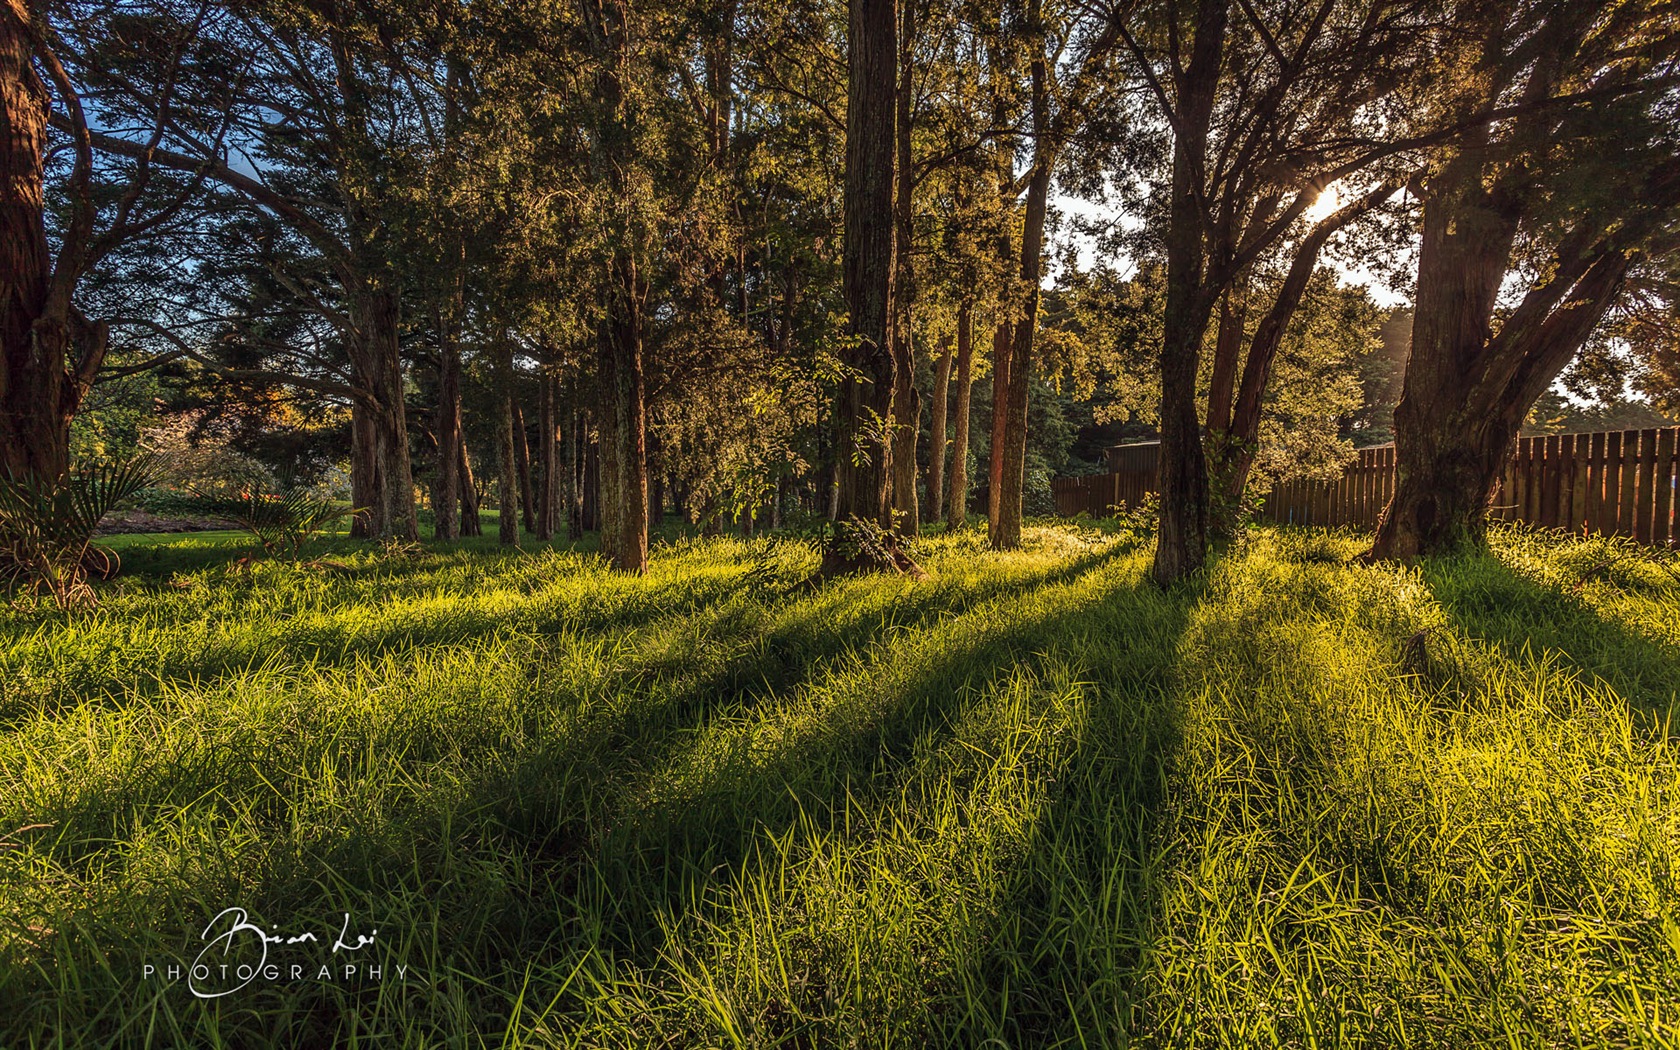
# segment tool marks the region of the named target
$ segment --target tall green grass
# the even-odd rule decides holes
[[[1357,566],[1360,537],[1312,531],[1259,531],[1191,586],[1165,593],[1147,583],[1148,549],[1123,532],[1066,526],[1031,529],[1023,552],[995,554],[974,531],[926,540],[927,582],[881,576],[812,583],[813,553],[776,540],[679,541],[659,548],[645,579],[614,575],[589,553],[467,551],[376,554],[335,546],[331,566],[231,563],[226,539],[129,546],[130,578],[93,612],[0,611],[0,1046],[1538,1046],[1680,1046],[1679,758],[1667,722],[1680,688],[1680,579],[1658,557],[1615,542],[1500,531],[1491,554],[1410,568]],[[375,928],[383,981],[263,981],[206,1001],[141,967],[193,960],[210,917],[234,904],[284,932]]]

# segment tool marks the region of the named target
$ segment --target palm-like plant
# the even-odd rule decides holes
[[[255,537],[268,555],[272,555],[285,551],[296,557],[305,542],[347,515],[349,511],[326,499],[314,496],[303,490],[294,490],[278,494],[266,494],[248,490],[232,493],[219,493],[194,490],[194,505],[200,513],[232,522]]]
[[[116,555],[91,543],[101,521],[116,505],[157,480],[160,474],[154,457],[145,455],[126,460],[78,465],[57,479],[0,474],[0,581],[29,593],[50,595],[60,607],[92,602],[95,596],[86,579],[92,573],[107,577],[117,571]]]

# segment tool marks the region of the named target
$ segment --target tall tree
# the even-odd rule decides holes
[[[895,270],[895,217],[894,213],[898,60],[898,0],[850,0],[848,37],[849,83],[847,97],[843,290],[849,312],[848,344],[841,356],[845,372],[840,382],[835,411],[838,499],[835,538],[825,554],[825,572],[862,568],[855,530],[874,526],[891,531],[894,527],[891,500],[891,415],[895,370],[890,341]]]
[[[1524,417],[1589,337],[1622,292],[1629,269],[1643,258],[1680,250],[1680,160],[1677,155],[1675,72],[1680,34],[1663,4],[1629,3],[1607,8],[1555,0],[1516,4],[1466,3],[1454,12],[1463,47],[1443,105],[1451,120],[1504,105],[1507,118],[1478,123],[1441,152],[1423,184],[1423,220],[1411,354],[1395,419],[1397,488],[1378,528],[1374,555],[1406,559],[1481,543],[1497,479]],[[1520,277],[1520,295],[1509,287],[1512,275]]]

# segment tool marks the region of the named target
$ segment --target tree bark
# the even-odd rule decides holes
[[[920,395],[915,386],[915,351],[912,324],[912,305],[915,294],[913,261],[914,177],[912,122],[914,40],[916,33],[916,2],[902,5],[902,30],[898,44],[900,66],[895,109],[896,198],[894,202],[895,228],[895,283],[892,296],[893,332],[892,342],[894,374],[893,406],[892,499],[896,530],[909,537],[918,536],[920,518],[917,489],[917,447],[920,429]]]
[[[993,352],[991,384],[991,429],[989,446],[988,509],[988,537],[995,536],[1000,524],[1004,469],[1004,450],[1007,444],[1006,422],[1010,385],[1009,371],[1013,361],[1012,347],[1013,327],[1007,320],[999,320],[993,331]]]
[[[973,299],[966,297],[960,303],[957,318],[957,363],[955,423],[951,452],[950,489],[946,504],[947,527],[952,530],[964,527],[967,521],[968,489],[968,455],[972,381],[972,319]]]
[[[54,282],[54,261],[46,237],[44,218],[44,149],[49,105],[49,91],[35,70],[30,8],[21,0],[7,0],[0,10],[0,473],[57,480],[68,467],[69,426],[104,352],[103,327],[93,326],[80,361],[73,360],[69,290],[63,281]],[[76,185],[72,192],[85,192],[85,185]]]
[[[557,474],[559,464],[557,422],[558,379],[546,372],[540,375],[539,438],[540,491],[539,491],[536,536],[545,543],[554,539],[556,512],[558,507],[560,486]]]
[[[460,454],[459,458],[461,525],[461,536],[469,537],[482,535],[482,524],[479,513],[480,503],[478,485],[471,466],[471,458],[463,437],[459,446]]]
[[[891,531],[891,423],[895,368],[891,348],[895,262],[894,184],[898,14],[896,0],[850,0],[848,41],[849,77],[844,188],[843,289],[848,307],[850,340],[841,357],[847,369],[839,384],[836,406],[836,533],[824,556],[823,572],[832,573],[870,567],[853,549],[847,530],[865,522]]]
[[[1051,129],[1048,61],[1041,46],[1036,46],[1030,63],[1032,124],[1034,133],[1033,164],[1027,187],[1019,268],[1023,300],[1011,343],[1007,401],[1002,432],[1001,484],[990,539],[994,550],[1018,549],[1021,541],[1029,398],[1037,314],[1041,293],[1043,248],[1048,198],[1057,152]],[[1033,0],[1028,9],[1028,23],[1042,30],[1042,14],[1040,0]]]
[[[602,334],[602,378],[609,386],[609,420],[603,434],[604,467],[610,463],[610,484],[603,484],[603,527],[602,548],[615,568],[636,573],[646,572],[648,556],[648,502],[645,387],[643,364],[642,310],[648,288],[629,251],[620,251],[614,261],[608,311]]]
[[[1171,196],[1166,234],[1167,284],[1160,365],[1161,391],[1159,472],[1160,514],[1153,578],[1167,586],[1199,570],[1205,561],[1208,536],[1208,482],[1196,404],[1199,353],[1217,293],[1207,279],[1201,196],[1209,129],[1220,72],[1229,0],[1199,0],[1190,60],[1180,80],[1173,148]]]
[[[533,476],[528,431],[518,397],[512,397],[512,425],[513,447],[519,486],[521,521],[525,532],[536,533],[536,488]]]
[[[1022,246],[1021,269],[1024,297],[1021,315],[1011,340],[1008,395],[1003,435],[1004,443],[999,504],[991,541],[994,550],[1016,549],[1021,543],[1029,392],[1037,314],[1041,292],[1043,239],[1051,171],[1048,159],[1029,181]]]
[[[566,505],[567,535],[568,540],[575,542],[581,539],[585,530],[585,515],[584,504],[587,457],[586,451],[587,435],[583,413],[569,406],[570,423],[566,445],[567,467]],[[575,403],[575,392],[572,401]]]
[[[451,321],[444,320],[440,312],[436,319],[439,341],[438,398],[434,419],[437,447],[437,465],[433,486],[434,538],[442,540],[456,540],[461,535],[458,511],[461,471],[460,360]]]
[[[519,542],[518,495],[519,491],[515,435],[516,415],[512,377],[511,347],[504,340],[498,340],[496,363],[498,393],[496,431],[498,462],[498,542],[505,546],[517,546]]]
[[[940,351],[935,364],[930,421],[930,440],[926,486],[928,498],[928,521],[939,521],[944,518],[945,494],[945,459],[947,451],[948,400],[953,354],[951,343],[948,337],[941,340]]]
[[[365,273],[350,294],[348,308],[351,331],[350,353],[356,389],[363,392],[352,409],[353,444],[352,471],[353,500],[361,511],[353,521],[351,535],[368,538],[419,539],[399,342],[399,301],[391,276]]]
[[[1487,176],[1487,162],[1470,150],[1445,166],[1425,199],[1412,349],[1395,415],[1396,490],[1379,523],[1373,556],[1406,560],[1481,545],[1485,539],[1487,510],[1521,424],[1531,406],[1576,354],[1622,288],[1630,263],[1630,251],[1680,200],[1680,165],[1670,164],[1655,182],[1650,211],[1626,215],[1603,232],[1585,227],[1586,219],[1564,236],[1537,283],[1495,329],[1493,322],[1505,276],[1511,267],[1526,196]]]

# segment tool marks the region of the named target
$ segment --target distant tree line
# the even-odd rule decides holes
[[[1501,463],[1524,422],[1571,410],[1560,393],[1680,410],[1680,16],[1660,0],[1100,0],[689,0],[375,4],[359,0],[9,0],[0,12],[0,467],[13,476],[62,476],[82,408],[155,397],[303,471],[346,460],[357,535],[414,539],[421,490],[439,539],[477,532],[480,492],[494,489],[502,541],[600,529],[603,551],[620,569],[645,570],[650,522],[671,511],[707,526],[779,524],[795,513],[830,521],[829,572],[906,559],[901,542],[929,520],[961,525],[980,492],[993,547],[1016,547],[1037,475],[1069,453],[1075,429],[1126,428],[1161,440],[1162,487],[1155,578],[1167,584],[1196,571],[1266,478],[1333,467],[1352,440],[1394,437],[1399,479],[1372,553],[1402,559],[1479,542]],[[1414,299],[1410,312],[1386,314],[1333,267],[1367,270]]]

